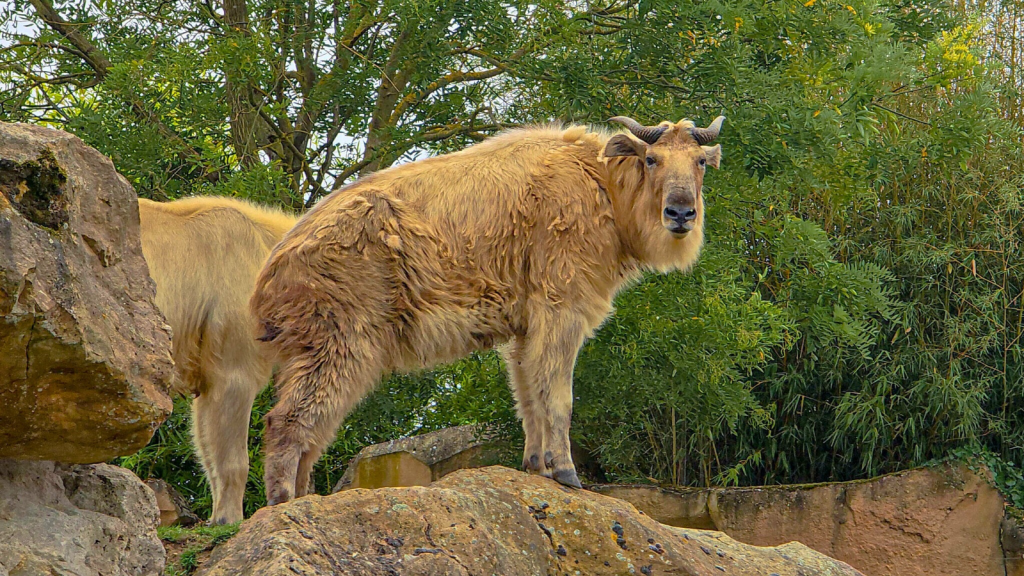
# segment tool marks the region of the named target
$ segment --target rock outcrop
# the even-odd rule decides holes
[[[504,444],[489,437],[481,426],[465,425],[398,439],[365,447],[349,463],[344,475],[333,488],[333,492],[353,488],[371,488],[427,485],[456,470],[494,465],[499,463],[502,450],[508,448]]]
[[[137,197],[128,182],[116,172],[110,160],[67,133],[29,125],[0,123],[0,457],[86,463],[99,462],[143,448],[172,408],[168,392],[172,376],[169,330],[153,302],[155,289],[141,252]]]
[[[312,496],[258,511],[232,539],[218,548],[200,574],[214,576],[242,574],[279,575],[464,575],[663,574],[780,576],[855,575],[860,572],[794,542],[770,549],[744,545],[720,533],[667,527],[642,514],[626,502],[581,490],[568,489],[551,480],[499,467],[458,471],[426,487],[345,490],[327,497]]]
[[[129,471],[110,465],[64,465],[47,462],[0,460],[0,576],[158,576],[164,568],[164,550],[156,532],[158,521],[154,493]]]
[[[986,478],[961,465],[943,465],[898,473],[864,481],[810,485],[715,489],[669,490],[651,486],[591,486],[592,490],[630,502],[653,518],[673,526],[719,530],[741,542],[764,547],[796,540],[822,553],[841,560],[869,575],[956,576],[967,574],[999,576],[1018,573],[1021,555],[1020,537],[1013,522],[1004,519],[1004,499]]]

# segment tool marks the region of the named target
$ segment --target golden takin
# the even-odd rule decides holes
[[[524,468],[571,486],[581,486],[569,452],[573,369],[579,349],[610,314],[615,293],[646,271],[688,270],[697,259],[703,242],[704,210],[702,188],[706,166],[719,167],[721,146],[705,146],[717,137],[724,117],[703,129],[686,120],[644,126],[629,118],[615,117],[630,131],[610,135],[581,126],[519,129],[503,133],[464,150],[395,167],[361,179],[330,194],[305,215],[274,249],[259,277],[250,304],[261,338],[278,358],[277,402],[266,418],[265,474],[268,503],[277,504],[307,493],[310,469],[333,438],[343,418],[387,373],[429,367],[497,346],[504,356],[525,434]]]
[[[247,305],[258,274],[274,246],[297,220],[293,216],[238,200],[216,197],[199,197],[164,203],[139,199],[142,250],[156,285],[156,303],[172,329],[172,351],[181,393],[192,397],[192,435],[198,456],[209,481],[213,498],[212,524],[234,523],[243,520],[243,497],[249,469],[248,436],[251,409],[256,395],[270,380],[272,364],[255,339],[255,326]]]

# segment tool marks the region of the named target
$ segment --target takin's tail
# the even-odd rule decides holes
[[[263,320],[261,323],[262,333],[257,336],[257,340],[263,342],[270,342],[276,339],[283,331],[282,329],[269,321]]]

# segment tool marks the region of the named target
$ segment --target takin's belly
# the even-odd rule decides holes
[[[483,302],[470,308],[430,307],[419,311],[396,331],[397,346],[392,368],[398,371],[410,371],[431,367],[461,359],[473,352],[489,350],[512,339],[514,330],[507,311],[503,307]]]

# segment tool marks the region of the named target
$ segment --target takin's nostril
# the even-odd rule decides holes
[[[685,223],[696,219],[696,212],[694,208],[688,208],[683,212],[682,219]]]
[[[664,214],[665,218],[672,220],[678,220],[682,215],[681,211],[672,206],[664,208]]]

